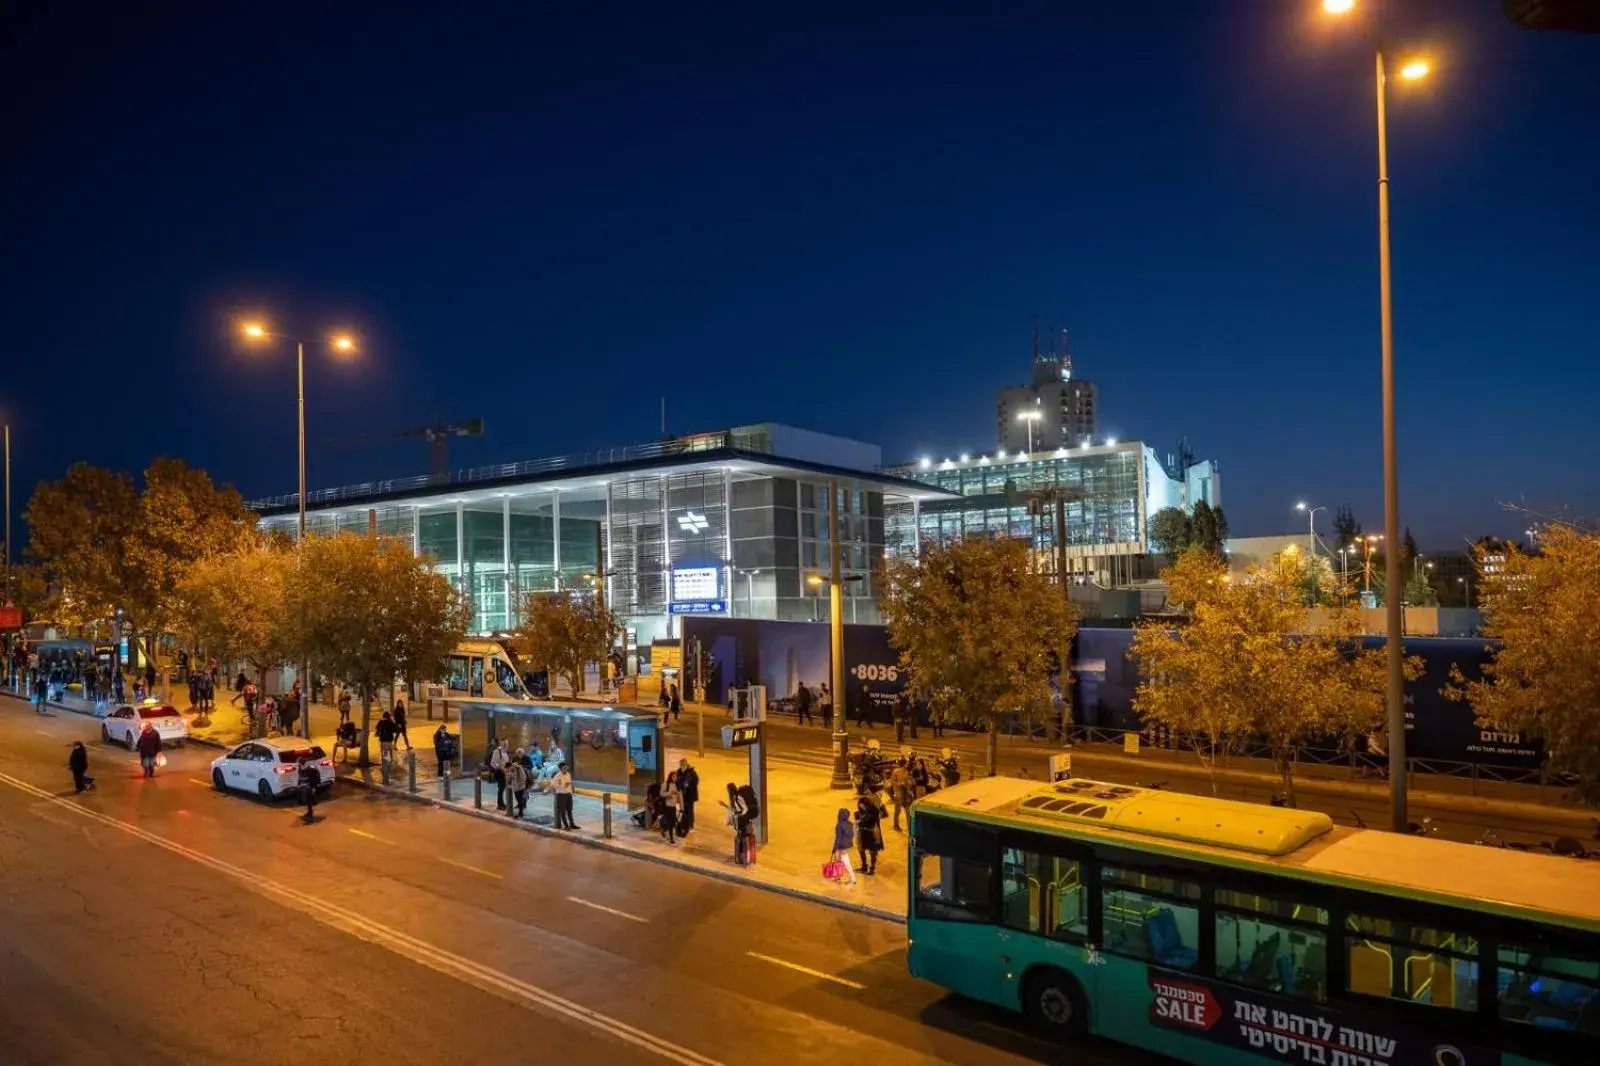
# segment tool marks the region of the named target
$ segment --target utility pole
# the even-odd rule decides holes
[[[830,578],[829,584],[830,610],[831,687],[834,708],[832,741],[833,769],[829,787],[836,789],[851,789],[849,765],[849,738],[846,726],[846,707],[844,696],[842,585],[839,524],[839,489],[837,479],[828,479],[829,508]]]

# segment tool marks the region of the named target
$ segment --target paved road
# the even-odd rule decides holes
[[[1552,807],[1547,814],[1528,804],[1516,813],[1490,808],[1472,796],[1418,791],[1427,778],[1415,777],[1408,813],[1412,820],[1429,819],[1429,832],[1447,839],[1474,843],[1491,827],[1503,840],[1539,844],[1567,834],[1588,839],[1594,827],[1588,812]],[[1078,748],[1072,754],[1075,775],[1128,784],[1163,783],[1175,790],[1209,795],[1212,782],[1193,758],[1178,761],[1162,758],[1131,766],[1129,760]],[[1303,776],[1296,782],[1299,807],[1324,811],[1341,824],[1386,827],[1389,819],[1387,783],[1376,783],[1364,790]],[[832,765],[830,733],[817,725],[803,727],[781,718],[772,720],[770,756],[785,765],[809,767],[824,775]],[[922,728],[919,739],[906,742],[930,757],[944,745],[956,750],[965,774],[981,772],[985,760],[983,736],[952,731],[939,738]],[[1046,778],[1050,751],[1044,744],[1002,738],[998,758],[999,773]],[[1249,782],[1224,781],[1221,796],[1264,804],[1280,789],[1275,779],[1255,779]],[[872,730],[850,726],[852,753],[867,739],[878,739],[887,753],[900,749],[892,727],[880,724]],[[671,743],[692,749],[697,742],[696,724],[690,712],[669,728]],[[720,714],[707,714],[705,726],[708,745],[720,745],[719,727],[727,720]]]
[[[129,754],[90,744],[99,790],[74,798],[64,765],[70,740],[95,738],[95,722],[74,716],[36,717],[23,704],[0,698],[0,1039],[8,1063],[303,1063],[309,1053],[408,1064],[534,1060],[583,1063],[603,1054],[607,1066],[670,1062],[696,1066],[758,1062],[1003,1066],[1060,1061],[1060,1051],[1031,1038],[1006,1015],[949,998],[905,974],[903,930],[896,925],[340,786],[317,825],[303,826],[294,811],[211,791],[205,767],[214,753],[198,748],[176,753],[158,779],[144,782]],[[1125,1050],[1091,1043],[1072,1056],[1088,1064],[1151,1061]]]

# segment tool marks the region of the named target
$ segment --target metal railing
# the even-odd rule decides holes
[[[605,467],[652,459],[726,449],[733,446],[733,435],[727,431],[682,439],[564,456],[471,468],[452,472],[438,478],[421,475],[367,482],[311,491],[306,496],[308,506],[404,493],[426,488],[470,485],[491,481]],[[247,501],[245,505],[256,512],[298,507],[298,494],[290,493]]]

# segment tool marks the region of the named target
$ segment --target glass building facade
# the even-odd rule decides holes
[[[945,499],[950,492],[877,472],[874,448],[779,426],[757,426],[605,454],[468,472],[440,485],[424,479],[324,491],[309,498],[308,530],[313,533],[344,531],[402,537],[462,590],[472,607],[474,633],[487,634],[514,628],[523,594],[602,585],[609,604],[644,641],[673,633],[676,614],[701,613],[786,620],[827,620],[828,598],[829,555],[828,486],[838,485],[845,621],[880,622],[877,603],[886,543],[885,514],[895,500]],[[293,534],[296,522],[292,497],[256,502],[265,526]],[[857,464],[838,467],[815,457]]]

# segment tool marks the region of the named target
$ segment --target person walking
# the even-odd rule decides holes
[[[856,815],[856,841],[862,874],[875,875],[878,855],[882,848],[882,838],[880,830],[882,811],[874,792],[864,788],[858,796]]]
[[[514,756],[506,765],[504,771],[506,786],[509,796],[506,812],[510,817],[521,819],[525,812],[530,781],[528,770],[522,760],[523,752],[519,748]]]
[[[403,740],[408,751],[412,750],[407,730],[407,711],[403,696],[397,694],[392,713],[397,730],[399,738]]]
[[[911,773],[906,760],[902,759],[896,763],[889,775],[888,784],[888,793],[892,809],[892,825],[895,832],[902,832],[900,823],[902,812],[909,808],[915,798]],[[909,814],[906,821],[909,825]]]
[[[834,711],[833,698],[828,686],[825,682],[820,688],[819,699],[823,728],[831,730],[833,726]]]
[[[161,751],[162,743],[159,735],[147,721],[143,726],[136,745],[144,778],[154,778],[157,757]]]
[[[681,715],[682,705],[679,689],[675,682],[670,687],[670,713],[673,721],[677,721]]]
[[[83,743],[79,741],[74,743],[69,755],[68,767],[73,777],[75,793],[80,794],[86,790],[95,788],[94,779],[88,775],[88,760],[87,751]]]
[[[510,753],[507,741],[502,740],[491,749],[488,761],[488,766],[496,786],[496,804],[498,810],[506,810],[506,777],[505,770],[510,758]]]
[[[799,684],[795,696],[795,705],[797,717],[797,724],[802,725],[813,723],[811,692],[805,684]]]
[[[853,888],[857,883],[850,859],[851,852],[855,836],[855,828],[852,823],[850,810],[841,807],[837,812],[837,820],[834,829],[831,857],[831,862],[844,871],[836,881],[848,876],[848,881],[842,882]]]
[[[699,774],[686,758],[680,758],[677,774],[678,791],[682,799],[682,809],[678,824],[678,836],[685,837],[693,830],[695,822],[695,808],[699,798]]]
[[[659,827],[662,838],[670,845],[675,845],[677,841],[675,834],[678,826],[683,804],[679,786],[677,770],[669,773],[660,794]]]
[[[157,677],[157,672],[154,663],[147,663],[144,673],[144,678],[145,692],[153,696]]]
[[[447,776],[454,758],[454,739],[448,731],[445,723],[441,722],[433,737],[433,744],[437,765],[437,776],[442,779]]]
[[[551,779],[551,788],[555,796],[556,828],[566,830],[577,830],[573,817],[573,784],[568,765],[565,761],[559,763],[557,771]]]
[[[317,793],[321,785],[320,773],[308,755],[302,754],[297,761],[297,784],[305,810],[301,820],[308,824],[315,821],[314,807]]]
[[[233,687],[236,693],[243,691],[248,681],[245,671],[241,669],[234,681]]]

